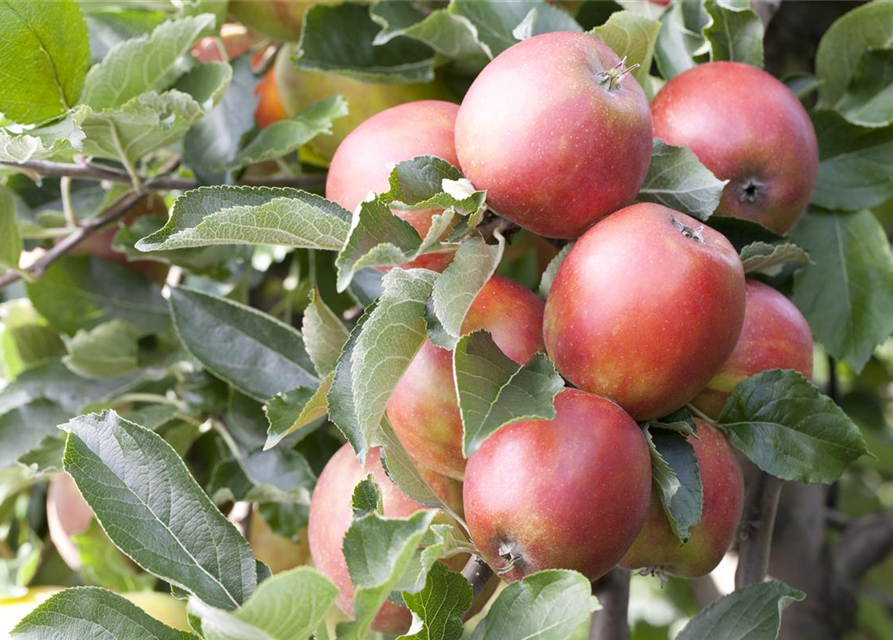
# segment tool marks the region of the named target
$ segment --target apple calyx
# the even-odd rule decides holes
[[[498,549],[498,554],[506,563],[502,568],[496,571],[497,575],[505,575],[514,569],[517,563],[523,564],[524,562],[523,556],[518,552],[517,548],[514,544],[506,542],[500,545]]]
[[[677,219],[673,216],[670,217],[671,221],[674,227],[684,236],[701,244],[704,244],[703,232],[704,228],[702,224],[696,228],[689,227]]]
[[[757,201],[765,187],[765,185],[753,179],[749,179],[738,188],[739,202],[746,203],[753,203]]]
[[[640,66],[637,62],[629,67],[625,67],[627,57],[623,57],[618,64],[611,68],[601,72],[597,75],[599,83],[603,85],[607,84],[608,91],[619,90],[621,79]]]

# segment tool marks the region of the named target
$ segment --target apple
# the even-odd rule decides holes
[[[698,437],[687,438],[694,448],[703,487],[703,503],[701,519],[690,531],[690,538],[683,546],[671,529],[658,495],[653,491],[647,518],[640,533],[620,564],[629,569],[650,568],[688,578],[696,578],[710,573],[720,562],[733,541],[741,519],[744,499],[744,484],[743,473],[732,448],[719,430],[702,420],[696,419]]]
[[[718,178],[729,181],[723,191],[717,214],[755,221],[781,234],[788,232],[802,215],[809,201],[817,178],[818,150],[816,135],[808,114],[796,96],[784,84],[760,69],[746,64],[733,62],[714,62],[697,66],[673,78],[660,90],[653,103],[654,135],[671,144],[688,146]]]
[[[718,418],[727,399],[739,383],[749,377],[770,369],[794,369],[811,379],[813,371],[813,342],[810,327],[801,313],[784,295],[767,285],[755,280],[748,279],[746,283],[746,302],[743,328],[736,346],[727,362],[720,371],[692,402],[699,409],[713,419]]]
[[[153,618],[171,627],[181,630],[189,630],[187,619],[185,602],[179,601],[164,593],[145,591],[118,594],[136,605]],[[51,597],[65,588],[57,586],[40,586],[30,588],[23,597],[7,599],[0,598],[0,637],[6,638],[10,637],[12,629],[25,617]]]
[[[652,126],[648,100],[641,86],[607,45],[586,33],[556,32],[534,36],[507,49],[484,68],[464,97],[456,123],[456,148],[463,173],[477,188],[487,190],[488,205],[505,217],[536,234],[557,238],[575,238],[597,220],[632,202],[643,183],[650,163],[652,144]]]
[[[327,175],[326,197],[353,212],[370,192],[386,192],[389,187],[389,177],[393,164],[422,155],[431,155],[439,157],[454,165],[458,164],[454,144],[454,127],[458,106],[444,101],[427,100],[407,103],[388,109],[370,118],[350,133],[339,146],[333,158]],[[437,210],[394,211],[394,213],[411,224],[423,238],[430,228],[432,216]],[[453,258],[451,253],[434,253],[424,255],[405,266],[427,268],[442,272]]]
[[[735,249],[723,235],[688,216],[657,204],[641,203],[626,208],[601,221],[579,239],[558,270],[545,306],[544,333],[546,348],[560,373],[577,387],[614,400],[639,422],[668,415],[695,397],[719,371],[733,351],[744,320],[745,282],[742,264]]]
[[[258,509],[254,508],[250,517],[248,539],[255,558],[265,563],[274,574],[303,565],[307,564],[310,558],[310,552],[306,527],[299,530],[295,535],[294,540],[282,537],[274,532],[259,513]]]
[[[263,35],[279,40],[298,41],[301,35],[304,14],[313,5],[337,2],[339,0],[229,0],[228,9],[232,17],[239,22]]]
[[[219,36],[207,36],[200,39],[192,49],[192,54],[200,63],[224,62],[218,42],[218,37],[223,46],[227,61],[248,52],[251,48],[260,43],[260,38],[252,33],[241,24],[228,23],[223,25],[220,30]]]
[[[89,528],[94,516],[92,510],[81,495],[73,479],[65,472],[55,473],[49,484],[46,503],[47,522],[50,538],[59,554],[67,565],[76,572],[81,566],[79,549],[72,539],[72,536],[83,533]]]
[[[278,121],[285,119],[288,115],[282,102],[275,79],[275,70],[272,69],[266,73],[261,81],[256,88],[255,93],[259,98],[255,113],[255,119],[257,126],[261,129],[265,128]]]
[[[277,56],[274,68],[275,84],[287,117],[293,117],[314,102],[322,100],[334,95],[342,95],[349,103],[349,114],[333,121],[333,135],[318,136],[306,145],[323,163],[330,161],[339,145],[349,133],[371,117],[387,109],[405,103],[422,100],[449,100],[454,96],[442,81],[437,79],[429,83],[387,84],[370,83],[339,74],[310,71],[298,68],[292,61],[298,52],[297,45],[285,44]]]
[[[437,472],[456,479],[463,479],[466,462],[462,449],[463,430],[453,378],[452,352],[437,346],[426,340],[393,391],[387,406],[387,414],[396,434],[406,450],[418,461]],[[526,288],[502,276],[494,275],[483,288],[469,309],[462,327],[463,334],[482,329],[489,331],[495,342],[505,354],[521,365],[537,352],[542,350],[543,301]]]
[[[651,463],[649,449],[642,432],[629,415],[611,401],[579,390],[567,388],[555,398],[556,417],[552,420],[527,421],[506,426],[491,435],[468,461],[463,492],[466,518],[473,541],[488,564],[504,579],[514,581],[542,569],[569,569],[579,571],[592,581],[606,573],[622,558],[639,533],[648,510],[651,487]]]
[[[377,448],[369,451],[365,471],[348,443],[331,457],[320,475],[311,501],[308,529],[309,544],[315,567],[330,578],[340,590],[337,602],[339,609],[352,616],[354,591],[342,549],[343,539],[353,519],[351,500],[355,486],[369,474],[373,474],[381,490],[384,515],[391,517],[406,517],[423,507],[400,491],[385,473],[380,461],[380,452]],[[371,625],[374,630],[399,636],[409,628],[412,616],[408,609],[386,601]],[[461,497],[459,485],[456,481],[429,472],[424,475],[434,491],[457,512],[461,514]]]

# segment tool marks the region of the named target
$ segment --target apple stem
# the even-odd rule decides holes
[[[472,555],[466,564],[462,571],[462,575],[468,580],[473,590],[473,596],[472,600],[476,599],[479,594],[487,582],[493,575],[493,571],[479,555]]]
[[[637,63],[627,67],[625,65],[627,59],[625,56],[617,65],[599,74],[601,84],[608,83],[608,91],[617,90],[620,86],[620,82],[625,76],[641,66]]]

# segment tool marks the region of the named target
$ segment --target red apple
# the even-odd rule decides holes
[[[651,118],[648,100],[642,88],[607,45],[586,33],[556,32],[535,36],[507,49],[482,70],[464,98],[456,123],[456,148],[463,173],[479,189],[487,189],[488,204],[497,212],[529,230],[548,237],[575,238],[597,220],[631,202],[643,184],[650,162],[652,143]]]
[[[387,406],[387,415],[404,448],[417,460],[439,473],[458,479],[463,477],[466,463],[462,447],[463,428],[453,379],[452,352],[437,346],[426,340],[392,393]],[[480,292],[468,311],[462,327],[463,334],[482,329],[489,331],[496,343],[505,354],[520,364],[526,362],[535,352],[543,350],[542,333],[543,301],[526,288],[502,276],[494,275]]]
[[[458,106],[444,101],[427,100],[408,103],[387,109],[370,118],[350,133],[337,149],[329,168],[326,185],[326,197],[353,212],[370,192],[386,192],[390,186],[388,180],[393,164],[422,155],[436,156],[458,166],[454,143],[454,127]],[[393,212],[411,224],[423,238],[430,228],[432,216],[437,210],[410,211]],[[427,268],[442,272],[452,259],[452,254],[426,254],[406,266]]]
[[[229,23],[223,25],[220,30],[219,37],[228,60],[235,58],[247,52],[261,40],[258,36],[251,33],[243,25]],[[218,36],[208,36],[199,40],[192,50],[192,55],[199,61],[203,63],[218,62],[224,61],[218,41]]]
[[[651,464],[649,450],[643,434],[632,418],[610,400],[569,388],[555,398],[556,418],[549,421],[528,421],[506,426],[489,437],[468,461],[464,486],[465,512],[471,535],[484,560],[506,580],[516,580],[537,571],[548,569],[569,569],[578,571],[594,581],[619,562],[639,533],[648,509],[651,486]]]
[[[692,402],[699,409],[712,418],[718,418],[727,399],[739,383],[751,376],[769,369],[794,369],[811,379],[813,371],[813,341],[809,325],[798,309],[783,295],[771,287],[756,280],[747,280],[744,324],[736,346],[729,359],[720,371]]]
[[[348,615],[352,615],[354,590],[342,549],[343,539],[352,521],[353,516],[351,499],[355,486],[371,472],[381,489],[384,515],[391,517],[406,517],[423,507],[407,496],[388,478],[380,462],[380,450],[372,449],[367,456],[365,471],[348,443],[333,455],[320,475],[314,490],[309,513],[308,534],[311,553],[315,567],[330,578],[340,590],[336,604]],[[411,617],[409,610],[388,601],[382,607],[372,625],[374,630],[395,635],[403,634],[410,627]],[[456,511],[461,512],[461,498],[459,494],[459,483],[430,472],[426,478],[436,493]]]
[[[658,496],[653,492],[645,525],[620,564],[629,570],[647,567],[688,578],[700,577],[709,573],[718,565],[733,541],[741,519],[744,499],[744,481],[742,471],[732,448],[720,430],[697,418],[698,438],[689,437],[697,460],[703,487],[703,503],[701,519],[690,531],[690,539],[683,546],[672,531]]]
[[[818,148],[816,135],[808,114],[796,96],[782,83],[764,71],[746,64],[731,62],[714,62],[697,66],[671,79],[655,97],[652,107],[654,135],[671,144],[688,146],[718,178],[731,181],[724,188],[717,214],[753,220],[781,234],[790,230],[805,210],[815,185],[818,167]]]
[[[690,217],[657,204],[634,204],[601,221],[578,240],[559,269],[546,303],[544,333],[546,347],[559,372],[578,388],[612,399],[639,421],[665,416],[694,398],[722,367],[736,345],[744,318],[745,290],[743,267],[736,251],[724,236]]]
[[[57,551],[68,566],[74,570],[79,570],[81,566],[79,550],[71,536],[83,533],[87,530],[94,517],[92,510],[81,495],[73,479],[67,473],[61,472],[54,475],[49,484],[46,505],[49,535]]]

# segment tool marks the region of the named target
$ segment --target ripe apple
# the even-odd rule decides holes
[[[416,459],[437,472],[456,479],[462,479],[466,463],[462,447],[463,428],[453,379],[452,352],[436,346],[427,339],[395,388],[387,405],[387,415],[404,448]],[[520,364],[526,362],[535,352],[543,350],[542,333],[543,301],[526,288],[502,276],[494,275],[483,288],[469,309],[462,327],[463,334],[482,329],[489,331],[496,343],[505,354]]]
[[[746,283],[746,302],[743,328],[736,346],[727,362],[713,379],[692,402],[699,409],[712,418],[718,418],[727,399],[738,384],[748,377],[769,369],[794,369],[811,379],[813,371],[813,341],[809,325],[801,313],[785,296],[769,286],[758,281],[748,279]]]
[[[252,512],[249,527],[249,543],[254,554],[255,558],[267,564],[274,574],[307,564],[310,558],[310,552],[306,527],[299,530],[296,534],[294,540],[283,537],[274,532],[255,508]]]
[[[489,437],[468,461],[464,486],[465,513],[471,536],[485,561],[505,579],[513,581],[540,570],[561,568],[579,571],[593,581],[605,573],[622,558],[640,531],[648,509],[651,486],[651,464],[648,446],[640,429],[626,412],[609,400],[579,390],[567,389],[555,397],[556,418],[549,421],[528,421],[506,426]]]
[[[288,115],[282,102],[275,79],[275,71],[272,69],[266,73],[256,89],[254,94],[260,97],[255,111],[255,120],[259,128],[263,129],[276,122],[285,119]]]
[[[437,79],[430,83],[388,84],[370,83],[337,74],[303,70],[294,65],[293,60],[298,51],[296,44],[287,44],[280,50],[274,66],[275,84],[288,117],[292,117],[306,108],[312,103],[340,93],[349,103],[349,114],[333,121],[333,135],[318,136],[306,145],[322,161],[328,162],[334,155],[337,148],[348,134],[371,117],[387,109],[405,103],[422,100],[450,100],[454,96],[442,81]]]
[[[671,144],[688,146],[717,177],[730,182],[724,188],[717,214],[753,220],[783,235],[791,229],[805,210],[816,181],[818,165],[818,146],[815,132],[809,117],[799,100],[784,84],[760,69],[746,64],[733,62],[714,62],[696,66],[670,80],[655,97],[652,107],[654,135]]]
[[[81,495],[73,479],[67,473],[61,472],[54,475],[49,484],[46,503],[48,529],[50,537],[58,553],[69,567],[76,571],[81,568],[80,553],[71,536],[86,532],[94,516],[92,510]]]
[[[731,446],[720,431],[703,420],[696,419],[698,438],[688,437],[696,456],[703,488],[703,503],[701,520],[690,530],[690,539],[683,546],[672,531],[658,496],[653,491],[647,518],[640,533],[620,564],[629,569],[649,567],[688,578],[700,577],[709,573],[719,564],[732,542],[741,520],[744,497],[744,481],[742,471]]]
[[[487,189],[488,204],[497,212],[536,234],[557,238],[575,238],[597,220],[631,202],[643,184],[651,160],[652,130],[649,102],[642,88],[607,45],[586,33],[556,32],[536,36],[510,47],[487,65],[471,86],[462,103],[456,123],[456,148],[464,175],[479,189]]]
[[[336,604],[348,615],[352,615],[354,590],[342,549],[343,539],[353,519],[351,499],[355,486],[369,474],[373,474],[381,490],[384,515],[391,517],[406,517],[423,507],[403,493],[387,476],[380,462],[380,450],[372,449],[367,456],[365,471],[348,443],[333,455],[320,475],[311,501],[308,529],[310,548],[315,567],[330,578],[340,590]],[[410,627],[411,617],[410,611],[387,600],[371,625],[374,630],[395,635],[403,634]],[[425,477],[436,493],[457,512],[461,512],[461,496],[458,482],[429,472]]]
[[[389,188],[389,176],[393,164],[422,155],[438,156],[454,165],[458,164],[454,144],[454,127],[458,106],[444,101],[427,100],[408,103],[387,109],[368,119],[345,138],[334,155],[327,175],[326,197],[353,212],[371,191],[384,192]],[[431,219],[436,210],[393,212],[408,222],[424,237],[431,225]],[[421,256],[406,266],[419,267],[442,271],[452,259],[452,254],[435,253]]]
[[[577,387],[612,399],[639,421],[665,416],[694,398],[722,367],[736,345],[744,318],[745,286],[743,267],[736,251],[724,236],[690,217],[657,204],[633,204],[599,222],[578,240],[558,271],[546,303],[544,327],[545,345],[559,372]]]

